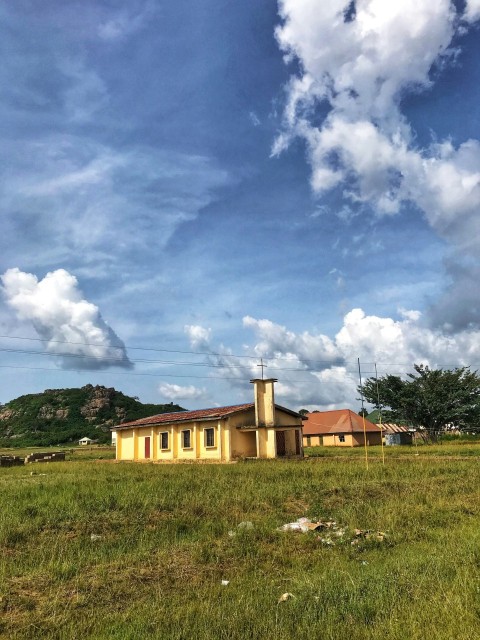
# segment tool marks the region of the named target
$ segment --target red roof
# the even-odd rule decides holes
[[[199,410],[165,413],[139,419],[134,421],[126,422],[114,427],[115,430],[132,427],[170,423],[187,422],[197,420],[212,420],[218,418],[222,418],[234,413],[254,408],[254,403],[243,404],[224,407],[211,408]]]
[[[364,432],[377,432],[381,430],[378,426],[363,418],[349,409],[336,410],[310,413],[305,416],[305,420],[303,424],[303,435],[314,435],[337,434]]]

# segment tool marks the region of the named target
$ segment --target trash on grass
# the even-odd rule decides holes
[[[103,537],[102,535],[98,534],[92,533],[90,537],[91,541],[97,541],[102,539]]]
[[[276,529],[279,531],[289,531],[306,533],[309,531],[316,531],[322,534],[315,537],[318,541],[327,546],[332,546],[350,541],[351,545],[354,546],[365,540],[383,542],[387,536],[386,532],[381,531],[354,529],[353,534],[348,528],[338,525],[336,521],[331,520],[325,521],[318,520],[313,522],[308,518],[302,517],[293,522],[287,523]]]
[[[279,531],[292,531],[305,533],[309,531],[312,531],[326,527],[329,524],[319,521],[313,522],[308,518],[302,517],[293,522],[287,523],[278,528]]]
[[[286,592],[279,597],[278,602],[279,603],[284,602],[291,598],[295,597],[292,593]]]
[[[228,585],[230,581],[228,580],[222,579],[221,581],[221,585],[224,586],[228,586]]]

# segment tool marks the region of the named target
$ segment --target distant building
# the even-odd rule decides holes
[[[346,447],[363,446],[366,440],[367,445],[381,445],[382,430],[376,425],[363,418],[349,409],[308,413],[304,418],[303,435],[303,446],[333,446]]]
[[[274,403],[274,379],[251,380],[254,386],[254,402],[231,406],[161,414],[117,425],[111,429],[117,432],[116,457],[118,461],[229,461],[241,458],[273,458],[285,456],[303,456],[302,437],[302,415]]]
[[[78,444],[83,446],[92,444],[98,441],[92,439],[88,437],[84,437],[78,441]]]
[[[381,425],[384,435],[385,445],[389,446],[402,445],[411,445],[413,442],[413,438],[415,430],[406,426],[393,423],[385,423]]]

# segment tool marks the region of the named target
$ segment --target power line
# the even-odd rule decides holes
[[[161,378],[166,377],[183,378],[204,379],[239,380],[239,377],[209,376],[183,375],[184,374],[159,374],[136,372],[118,372],[95,370],[95,374],[114,375],[122,375],[143,376]],[[0,368],[12,369],[49,371],[57,373],[60,371],[65,371],[79,373],[85,373],[85,369],[58,369],[42,367],[19,366],[13,365],[0,365]]]
[[[109,348],[118,349],[160,352],[202,356],[214,356],[228,358],[244,358],[254,360],[258,360],[259,356],[257,355],[234,354],[211,351],[193,351],[165,349],[154,347],[139,347],[124,345],[125,346],[108,345]],[[105,348],[106,344],[100,343],[80,342],[56,340],[49,340],[48,343],[57,344],[62,344],[78,346],[83,346],[100,347]],[[40,338],[4,335],[0,335],[0,338],[8,339],[32,341],[45,343],[47,340]],[[304,359],[305,362],[320,364],[329,364],[335,366],[342,366],[337,358],[322,360]],[[290,358],[273,356],[268,358],[265,356],[269,360],[283,360],[287,361],[291,360]],[[353,364],[357,361],[352,360],[349,364]],[[372,360],[370,364],[374,365]]]
[[[116,364],[120,364],[124,362],[124,358],[109,356],[97,356],[93,354],[62,352],[55,353],[48,351],[41,351],[33,350],[4,348],[0,347],[0,352],[11,353],[16,353],[24,355],[37,355],[51,357],[59,357],[76,358]],[[137,358],[128,360],[133,363],[155,364],[183,366],[240,369],[251,370],[251,366],[231,363],[223,364],[222,363],[181,361],[173,360],[147,359]],[[276,367],[270,365],[271,370],[280,371],[307,371],[307,369],[296,367]],[[228,355],[223,357],[236,357]]]
[[[76,353],[54,353],[46,351],[0,347],[0,352],[55,357],[75,358],[97,360],[103,363],[120,364],[126,360],[122,357],[106,356],[98,356],[94,354]],[[129,361],[136,364],[154,364],[174,366],[202,367],[224,369],[237,369],[250,370],[251,366],[238,364],[231,362],[224,363],[183,361],[141,358],[129,359]],[[304,373],[314,373],[313,365],[318,365],[325,371],[325,364],[330,368],[342,368],[346,373],[350,371],[349,365],[354,365],[354,361],[337,359],[324,360],[302,359],[299,361],[311,369],[300,367],[281,367],[269,365],[271,371],[288,371]],[[212,356],[225,359],[242,358],[257,360],[259,356],[242,355],[209,351],[205,352],[162,349],[154,347],[128,347],[129,350],[201,356],[207,358]],[[373,366],[377,364],[379,368],[384,369],[388,367],[404,367],[413,368],[413,363],[397,362],[386,363],[376,360],[361,362],[365,374],[374,374]],[[105,344],[97,343],[51,340],[48,343],[69,345],[106,348]],[[21,336],[0,335],[4,339],[22,340],[45,343],[44,339]],[[291,361],[290,357],[273,356],[264,358],[270,361]],[[437,367],[446,369],[457,368],[459,364],[436,364]],[[124,347],[118,347],[114,345],[108,345],[108,349],[117,349],[123,351]],[[474,368],[480,367],[476,364],[463,365]],[[410,371],[404,371],[399,374],[408,374]],[[194,378],[197,376],[184,376]],[[65,371],[74,369],[64,369]]]

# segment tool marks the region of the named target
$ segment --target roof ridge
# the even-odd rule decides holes
[[[154,414],[146,417],[153,417],[156,415],[161,415],[184,414],[194,412],[205,411],[220,410],[249,405],[254,405],[253,401],[248,403],[240,403],[232,405],[216,406],[199,409],[190,409],[179,411],[168,412],[164,412],[159,414]]]

